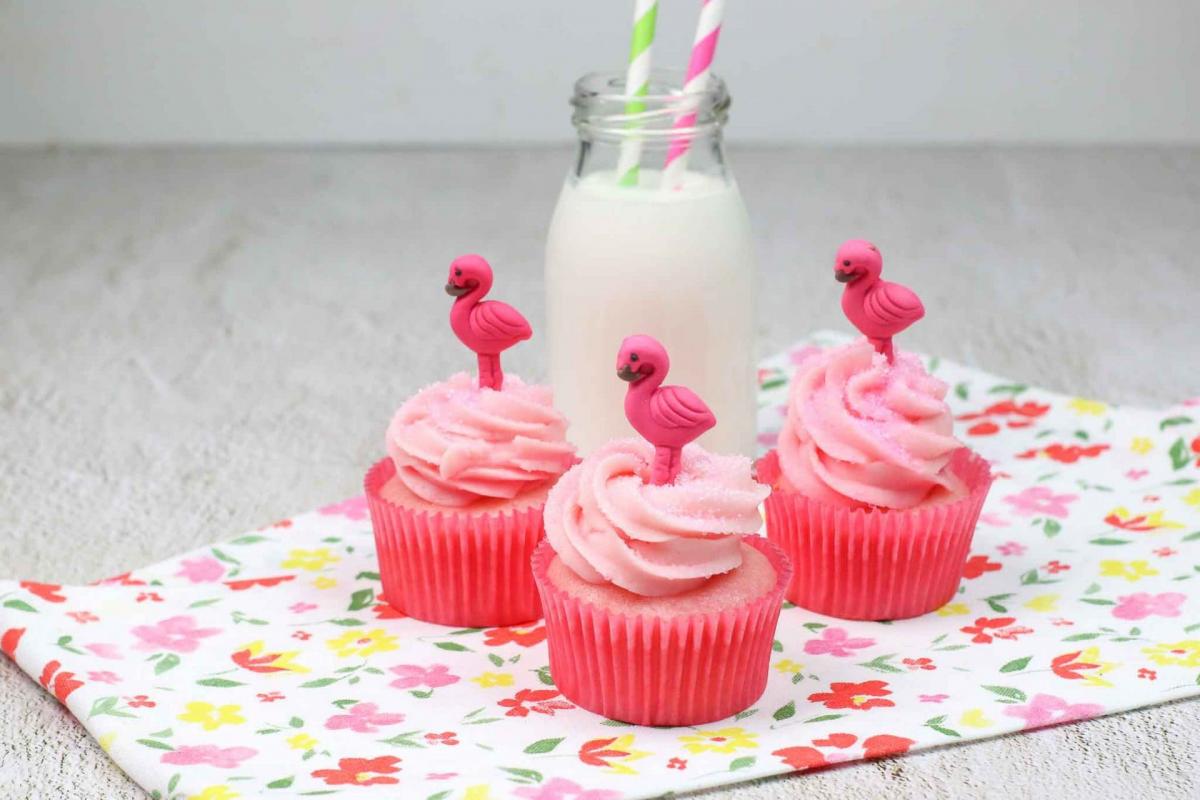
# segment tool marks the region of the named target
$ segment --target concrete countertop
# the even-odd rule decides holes
[[[457,254],[477,249],[505,271],[505,298],[518,304],[538,328],[542,317],[541,248],[568,150],[293,151],[254,150],[0,151],[0,552],[0,575],[66,583],[89,582],[359,491],[362,469],[379,454],[383,426],[400,399],[448,371],[443,354],[457,351],[440,305],[413,304],[410,299]],[[1118,402],[1159,405],[1200,392],[1200,149],[799,149],[736,150],[733,161],[751,213],[762,265],[759,340],[764,355],[817,328],[844,327],[826,264],[841,239],[865,235],[879,244],[893,273],[920,289],[930,315],[906,336],[906,345],[1035,384]],[[712,791],[705,798],[1030,797],[1200,797],[1200,704],[1184,702],[1024,735]],[[142,794],[55,701],[0,658],[0,795],[35,798],[142,798]],[[543,378],[544,345],[538,338],[506,357],[506,366],[528,377]]]

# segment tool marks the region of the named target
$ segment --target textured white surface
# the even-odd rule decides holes
[[[539,325],[541,244],[568,152],[528,149],[376,152],[0,152],[0,552],[0,574],[67,583],[91,581],[358,491],[362,469],[378,454],[384,425],[396,403],[419,386],[466,362],[448,329],[438,291],[448,259],[466,250],[482,250],[504,273],[503,293]],[[1200,391],[1200,269],[1200,150],[830,150],[748,150],[734,155],[761,250],[760,344],[765,354],[818,327],[843,327],[827,263],[841,239],[865,234],[882,247],[891,276],[921,290],[930,317],[905,336],[907,345],[1027,381],[1120,402],[1162,404]],[[722,798],[1010,797],[1183,798],[1200,796],[1200,706],[1191,701],[1036,733],[712,792]],[[0,658],[0,798],[142,798],[58,704]],[[543,344],[536,338],[505,361],[526,377],[542,377]]]

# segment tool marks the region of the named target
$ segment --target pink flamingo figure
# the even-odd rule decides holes
[[[503,384],[503,373],[500,362],[500,353],[521,341],[531,338],[532,330],[527,320],[514,307],[499,301],[482,301],[493,285],[493,271],[485,259],[477,255],[465,255],[454,260],[450,267],[449,277],[445,291],[456,298],[450,313],[451,329],[465,345],[478,355],[479,387],[500,390]]]
[[[894,359],[892,338],[924,316],[924,308],[917,294],[905,286],[881,279],[882,256],[874,245],[864,240],[849,240],[842,244],[837,253],[835,265],[835,278],[846,285],[841,302],[844,314],[891,363]]]
[[[624,405],[625,415],[634,429],[656,448],[651,474],[652,484],[664,484],[673,482],[681,470],[681,449],[715,425],[717,419],[701,398],[690,389],[680,386],[661,386],[669,371],[669,357],[663,345],[654,338],[644,335],[632,335],[623,340],[617,359],[617,375],[629,383]]]

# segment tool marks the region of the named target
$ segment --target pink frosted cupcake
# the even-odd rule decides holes
[[[498,351],[480,354],[480,382],[463,372],[420,391],[399,408],[386,432],[387,457],[370,468],[365,481],[385,597],[390,604],[407,615],[435,623],[466,627],[505,626],[535,620],[542,615],[529,561],[543,535],[543,508],[550,486],[576,461],[573,446],[566,441],[567,420],[552,406],[551,390],[502,375]],[[455,260],[447,290],[459,290],[452,322],[493,304],[478,302],[491,284],[491,270],[480,257]],[[455,331],[476,350],[508,347],[520,339],[510,335],[491,344],[464,334],[455,323]],[[528,325],[514,309],[505,305],[507,320]],[[503,331],[494,323],[484,331],[497,339]]]
[[[751,706],[764,692],[775,629],[791,567],[780,549],[755,533],[762,527],[758,506],[769,490],[752,479],[749,459],[711,454],[696,445],[654,446],[635,438],[607,443],[565,474],[551,491],[545,511],[547,541],[538,548],[533,565],[547,624],[551,674],[562,693],[577,705],[610,718],[645,725],[694,725],[721,719]],[[641,339],[634,362],[625,361],[633,394],[641,380],[651,380],[653,391],[664,392],[681,387],[658,387],[666,373],[666,354],[654,352],[647,337]],[[689,415],[707,408],[691,393],[688,402],[669,404],[677,430],[689,426]]]
[[[978,516],[992,480],[987,462],[961,445],[952,435],[953,418],[944,400],[948,386],[927,373],[913,354],[893,353],[890,340],[863,323],[870,336],[816,356],[799,367],[790,391],[787,415],[776,449],[759,462],[757,477],[774,487],[766,506],[768,537],[787,552],[796,568],[787,598],[800,606],[831,616],[853,619],[899,619],[927,613],[949,601],[958,587]],[[866,309],[878,308],[908,292],[916,306],[904,328],[924,312],[914,294],[900,286],[879,281],[877,267],[873,277],[889,297],[864,299]],[[839,267],[859,266],[859,259],[842,256],[870,247],[868,257],[878,262],[878,252],[867,243],[851,242],[839,252]],[[891,322],[901,314],[892,308]]]

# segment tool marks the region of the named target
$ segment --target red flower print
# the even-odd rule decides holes
[[[1057,560],[1052,560],[1041,567],[1051,574],[1056,574],[1065,571],[1072,569],[1070,565],[1064,564]]]
[[[784,764],[797,771],[802,771],[825,766],[827,763],[823,754],[815,748],[807,746],[796,746],[773,751],[772,754],[781,758]]]
[[[973,634],[972,642],[979,644],[991,643],[997,629],[1005,628],[1015,622],[1015,618],[1009,617],[992,618],[980,617],[975,620],[974,625],[960,628],[963,633]]]
[[[1165,558],[1178,554],[1178,551],[1168,547],[1163,547],[1154,550],[1153,552],[1156,556]]]
[[[295,579],[295,575],[283,575],[278,576],[259,578],[253,578],[229,581],[223,583],[233,591],[244,591],[256,586],[267,588],[273,587],[285,582],[290,581]]]
[[[1011,640],[1015,640],[1021,635],[1033,633],[1033,629],[1022,626],[1017,626],[1000,629],[994,632],[995,639]]]
[[[1023,459],[1031,459],[1041,454],[1057,462],[1069,464],[1074,463],[1083,458],[1095,458],[1111,446],[1104,444],[1091,445],[1086,447],[1072,444],[1066,445],[1054,443],[1043,448],[1036,448],[1020,453],[1015,457]]]
[[[607,767],[612,766],[606,759],[613,758],[622,758],[631,754],[627,751],[609,748],[616,740],[616,737],[611,737],[591,740],[584,743],[578,752],[578,757],[581,762],[590,766]],[[683,769],[687,762],[680,759],[671,759],[680,762],[685,765],[673,768]]]
[[[553,716],[556,710],[565,710],[575,708],[572,704],[555,698],[559,697],[559,692],[555,690],[539,690],[521,689],[514,697],[498,701],[499,706],[509,708],[505,716],[525,717],[531,712]],[[528,708],[523,704],[530,703]]]
[[[674,769],[683,770],[687,768],[687,760],[676,757],[672,757],[668,762],[666,766],[670,769]]]
[[[324,769],[313,771],[311,775],[322,780],[328,785],[347,785],[364,786],[382,784],[397,784],[399,780],[389,775],[396,772],[401,769],[396,766],[401,759],[394,756],[381,756],[372,759],[358,758],[343,758],[338,761],[338,769]]]
[[[989,557],[985,555],[972,555],[964,565],[963,572],[963,577],[969,579],[974,579],[980,577],[984,574],[990,572],[998,571],[1002,569],[1001,563],[990,561]]]
[[[546,638],[546,630],[544,626],[540,626],[533,628],[517,628],[507,627],[488,630],[485,634],[485,644],[489,646],[499,646],[511,643],[517,644],[523,647],[530,647],[543,642]]]
[[[150,700],[147,695],[137,695],[130,697],[126,697],[127,704],[132,708],[152,708],[157,705],[155,701]]]
[[[260,702],[267,703],[285,699],[285,695],[276,691],[271,691],[273,692],[259,693],[256,695]]]
[[[857,740],[857,736],[853,734],[843,733],[834,733],[823,739],[813,740],[812,744],[821,748],[833,747],[844,749],[853,745]]]
[[[432,745],[441,744],[451,746],[458,745],[459,741],[456,737],[456,732],[445,732],[441,733],[427,733],[424,738]]]
[[[293,526],[293,521],[290,519],[285,519],[272,523],[270,527],[277,528],[287,528]]]
[[[997,433],[1001,430],[1000,426],[990,420],[986,420],[977,423],[971,426],[967,429],[967,435],[980,436],[993,435]]]
[[[902,663],[911,671],[920,670],[924,670],[931,671],[937,668],[930,658],[920,657],[922,658],[906,658],[902,659]]]
[[[20,581],[20,586],[36,596],[48,602],[55,603],[61,603],[66,601],[66,597],[61,594],[62,585],[57,584],[41,583],[29,581]]]
[[[58,700],[64,704],[68,696],[75,690],[84,685],[82,681],[77,680],[74,673],[69,671],[57,672],[62,665],[58,660],[52,660],[46,664],[39,679],[41,685],[51,691]]]
[[[94,622],[99,621],[99,617],[89,611],[73,611],[66,614],[80,624],[86,624],[90,622]]]
[[[868,737],[864,742],[864,758],[869,759],[876,759],[906,753],[915,741],[904,737],[882,734]]]
[[[1157,679],[1157,674],[1155,670],[1144,668],[1139,668],[1137,675],[1138,679],[1145,679],[1153,681]]]
[[[1062,627],[1065,626],[1073,626],[1074,622],[1070,620],[1062,618],[1055,618],[1051,620],[1051,621],[1054,626]]]
[[[385,602],[381,602],[373,605],[372,610],[376,619],[398,619],[405,618],[407,615],[397,610]]]
[[[106,585],[141,586],[146,585],[146,581],[130,578],[131,572],[126,572],[108,578],[93,582],[91,585]]]
[[[156,592],[142,592],[137,595],[136,602],[140,603],[149,601],[152,602],[162,602],[163,598]]]
[[[302,641],[306,641],[311,638],[311,634],[305,631],[301,630],[302,631],[297,631],[292,634],[292,638]]]
[[[1081,651],[1075,651],[1056,656],[1051,663],[1051,671],[1059,677],[1070,680],[1077,680],[1085,678],[1082,671],[1100,668],[1099,664],[1075,661],[1080,655]]]
[[[978,436],[992,435],[1000,431],[1000,426],[991,417],[1000,417],[1009,428],[1025,428],[1033,424],[1034,420],[1049,411],[1050,405],[1028,401],[1018,404],[1010,399],[993,404],[982,411],[958,416],[959,421],[982,420],[966,430],[968,434]]]
[[[859,683],[835,682],[830,685],[830,691],[808,695],[808,701],[823,703],[827,709],[837,709],[868,710],[872,708],[895,706],[894,702],[883,698],[891,694],[886,682],[878,679]]]
[[[13,658],[21,637],[25,632],[25,628],[12,628],[5,631],[0,638],[0,652],[2,652],[10,658]]]

